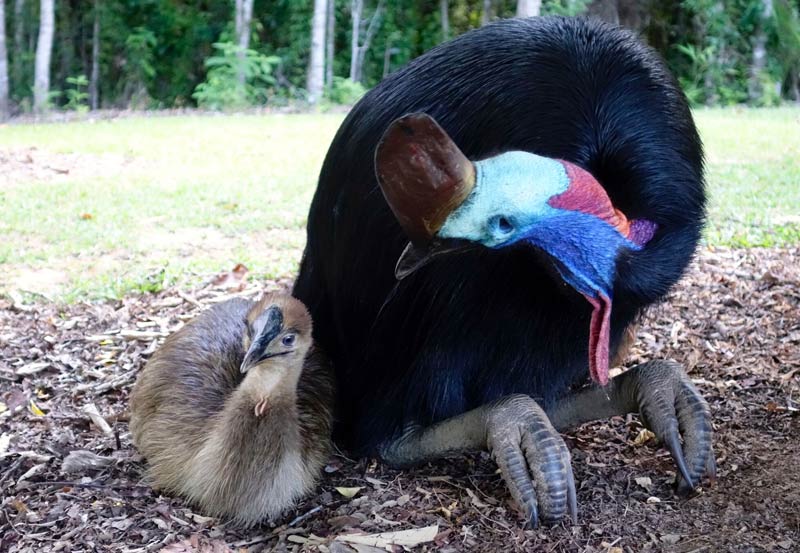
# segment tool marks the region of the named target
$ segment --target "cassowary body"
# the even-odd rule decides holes
[[[466,34],[423,55],[370,91],[350,113],[334,139],[324,164],[308,219],[308,242],[294,294],[307,304],[317,322],[315,336],[332,357],[338,382],[340,412],[336,437],[360,452],[383,451],[413,429],[437,428],[449,436],[455,431],[441,424],[509,397],[533,399],[537,408],[574,423],[605,411],[596,405],[582,416],[564,415],[570,388],[586,381],[591,306],[561,279],[550,258],[540,250],[520,246],[501,249],[478,248],[439,257],[399,282],[394,278],[395,265],[408,241],[377,184],[373,156],[380,138],[392,121],[410,112],[423,112],[434,118],[471,161],[515,150],[568,161],[588,171],[604,188],[614,206],[630,218],[651,221],[658,229],[644,247],[619,253],[612,281],[614,302],[610,328],[610,352],[613,358],[625,333],[644,307],[663,297],[688,264],[700,235],[704,214],[703,158],[701,144],[684,97],[657,55],[624,31],[593,21],[558,18],[501,21]],[[474,438],[438,447],[431,438],[428,456],[485,440],[479,431]],[[481,411],[480,424],[492,425],[492,417]],[[709,458],[697,460],[698,479]]]

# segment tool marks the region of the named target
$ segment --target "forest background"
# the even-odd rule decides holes
[[[553,14],[594,16],[633,29],[662,54],[694,105],[748,104],[761,107],[800,101],[800,3],[796,0],[390,0],[0,0],[0,118],[58,110],[203,108],[225,110],[261,106],[273,107],[354,103],[365,90],[427,50],[448,39],[498,18]]]

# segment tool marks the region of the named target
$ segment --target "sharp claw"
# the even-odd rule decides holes
[[[577,497],[574,476],[568,465],[567,470],[568,502],[569,513],[573,525],[577,525],[578,520]]]
[[[529,514],[528,519],[526,525],[528,529],[536,529],[538,526],[538,522],[539,518],[538,514],[538,510],[535,504],[536,503],[526,506],[526,510],[528,510]]]
[[[707,476],[712,483],[716,481],[717,475],[717,465],[714,453],[711,451],[707,464],[706,471]]]
[[[677,466],[683,481],[679,481],[679,492],[682,492],[681,488],[689,487],[689,491],[694,490],[694,483],[685,461],[683,451],[677,431],[670,431],[664,438],[664,443],[674,460]]]
[[[712,447],[713,433],[708,405],[677,363],[653,361],[641,365],[629,373],[628,382],[634,383],[635,395],[643,421],[661,440],[670,453],[678,469],[677,490],[678,495],[687,495],[695,490],[705,475],[714,480],[716,470]]]

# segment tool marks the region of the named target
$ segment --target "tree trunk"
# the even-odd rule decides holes
[[[492,0],[483,0],[483,6],[481,20],[481,24],[484,25],[488,24],[490,22],[492,15]]]
[[[541,0],[517,0],[517,4],[516,17],[522,17],[520,18],[539,16],[541,9]]]
[[[749,73],[748,90],[749,99],[751,103],[755,103],[762,97],[763,93],[762,77],[766,67],[767,55],[766,45],[767,41],[766,27],[773,15],[773,9],[772,0],[762,0],[762,8],[761,17],[756,29],[753,41],[752,59]]]
[[[94,16],[92,42],[92,49],[91,70],[89,86],[90,106],[91,110],[97,110],[99,106],[99,74],[100,62],[99,58],[100,52],[100,8],[99,4],[100,0],[95,0],[94,5]]]
[[[325,74],[325,86],[330,88],[333,84],[334,68],[334,53],[335,9],[335,0],[327,0],[327,11],[326,18],[327,22],[326,37],[326,51]]]
[[[442,37],[443,41],[449,40],[450,36],[449,11],[449,0],[440,0],[440,16],[442,33]]]
[[[46,112],[48,108],[48,97],[50,85],[50,66],[54,29],[54,15],[55,9],[54,0],[40,0],[40,21],[35,60],[34,91],[34,111],[39,114]]]
[[[363,64],[366,52],[368,51],[372,40],[380,24],[382,15],[384,0],[379,0],[367,27],[363,42],[359,44],[360,36],[360,29],[363,12],[363,0],[353,0],[353,8],[358,3],[358,16],[359,24],[357,28],[354,24],[354,41],[355,47],[353,52],[355,59],[351,66],[351,79],[355,82],[361,82],[363,78]]]
[[[384,53],[384,59],[382,77],[385,78],[389,74],[391,66],[391,57],[395,50],[392,46],[391,38],[387,38]]]
[[[8,61],[6,43],[5,14],[5,0],[0,0],[0,121],[7,119],[10,115],[9,108],[9,88]]]
[[[77,25],[73,24],[73,11],[70,2],[64,2],[59,5],[59,9],[55,14],[56,18],[55,27],[55,43],[59,46],[53,50],[57,57],[55,61],[51,60],[51,85],[54,81],[57,90],[65,85],[66,79],[73,76],[74,56],[76,51],[74,37],[74,32],[77,28]]]
[[[612,24],[615,25],[620,25],[620,18],[618,0],[595,0],[588,5],[587,14],[590,17],[597,18]]]
[[[328,11],[327,6],[327,0],[315,0],[311,29],[311,48],[307,80],[307,85],[308,101],[312,104],[317,103],[321,98],[323,93],[324,79],[325,43],[326,17]]]
[[[359,53],[360,33],[361,19],[363,8],[363,0],[351,0],[351,15],[352,21],[351,44],[351,49],[350,80],[355,82],[360,72],[360,68],[358,67]]]
[[[22,66],[25,34],[24,32],[26,27],[24,17],[25,0],[15,0],[14,9],[14,39],[13,62],[13,72],[14,82],[18,85],[22,82],[23,78],[23,64]]]
[[[237,73],[237,79],[240,85],[243,89],[246,82],[246,75],[244,70],[246,51],[249,47],[251,24],[253,9],[253,0],[235,0],[235,32],[238,49],[239,69]]]

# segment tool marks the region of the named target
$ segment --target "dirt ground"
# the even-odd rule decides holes
[[[380,551],[365,545],[347,546],[342,536],[411,530],[413,538],[429,532],[428,540],[414,550],[439,551],[568,551],[626,553],[641,551],[698,552],[800,551],[800,444],[797,437],[800,382],[800,250],[724,250],[704,251],[667,302],[651,310],[642,325],[630,364],[653,358],[673,358],[683,363],[711,405],[715,422],[719,480],[688,500],[673,496],[674,468],[666,452],[645,437],[635,417],[594,423],[567,435],[578,485],[579,522],[526,531],[488,454],[477,453],[429,464],[412,471],[394,471],[372,460],[352,460],[340,454],[331,459],[316,493],[287,515],[280,525],[238,531],[196,512],[183,501],[153,493],[143,481],[144,463],[131,446],[126,413],[128,396],[137,373],[163,337],[206,306],[236,293],[253,297],[266,287],[288,288],[289,282],[237,284],[237,274],[192,291],[171,290],[154,296],[133,296],[119,302],[66,306],[21,304],[0,299],[0,490],[0,551],[206,551]],[[244,288],[237,293],[222,288],[232,283]]]

